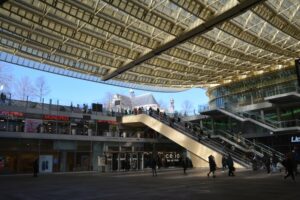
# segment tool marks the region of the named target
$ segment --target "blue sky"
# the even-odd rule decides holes
[[[0,65],[5,67],[10,74],[12,74],[14,82],[15,81],[19,80],[21,77],[28,76],[33,83],[38,76],[43,76],[47,82],[52,92],[46,97],[47,102],[50,97],[55,102],[59,101],[60,105],[61,104],[69,105],[72,101],[74,105],[79,104],[85,103],[90,104],[94,102],[100,102],[104,97],[107,93],[129,95],[129,89],[120,87],[97,83],[63,76],[40,71],[14,65],[8,63],[0,62]],[[174,98],[175,102],[175,110],[182,110],[182,103],[186,100],[190,101],[196,110],[198,105],[203,105],[208,103],[208,98],[205,93],[205,90],[197,88],[194,88],[189,90],[181,92],[175,93],[169,93],[153,92],[138,90],[134,89],[136,95],[148,93],[152,93],[158,102],[163,101],[168,105],[169,105],[170,98]]]

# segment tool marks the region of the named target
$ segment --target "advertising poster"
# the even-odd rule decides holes
[[[25,132],[34,133],[35,133],[39,132],[39,130],[38,130],[43,121],[42,120],[34,119],[25,119]]]
[[[53,155],[40,155],[39,160],[39,172],[42,173],[49,173],[53,171]]]

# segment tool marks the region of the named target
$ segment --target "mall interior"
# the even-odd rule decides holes
[[[195,168],[208,167],[208,156],[213,155],[218,166],[222,166],[222,156],[230,154],[237,168],[252,169],[254,164],[263,166],[263,160],[267,157],[275,157],[282,162],[291,151],[295,157],[295,161],[300,163],[300,0],[217,0],[213,1],[199,0],[136,0],[105,0],[99,1],[69,0],[5,0],[0,2],[0,61],[6,63],[68,77],[104,84],[114,85],[128,88],[128,96],[115,93],[108,104],[94,103],[87,105],[63,105],[53,101],[48,102],[16,99],[5,88],[6,83],[0,73],[1,98],[0,103],[0,174],[21,174],[32,173],[33,162],[38,159],[40,173],[71,172],[93,171],[102,173],[142,171],[151,167],[154,158],[159,168],[181,168],[183,160],[188,160],[188,165]],[[204,88],[210,102],[205,106],[199,106],[197,113],[182,115],[174,110],[174,99],[170,100],[169,109],[163,110],[150,92],[161,92],[170,93],[184,91],[193,88]],[[134,89],[145,90],[145,95],[135,95]]]

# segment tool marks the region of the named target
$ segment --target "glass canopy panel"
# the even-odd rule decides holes
[[[22,66],[40,70],[43,71],[53,73],[70,77],[79,78],[85,80],[102,83],[105,84],[118,86],[138,89],[151,91],[172,92],[177,92],[185,90],[187,90],[183,88],[179,89],[179,88],[157,87],[146,85],[142,85],[130,83],[124,83],[126,82],[112,80],[106,81],[101,81],[101,78],[90,75],[72,71],[60,68],[46,64],[33,61],[29,59],[26,59],[22,57],[10,54],[4,52],[0,52],[0,59],[1,61],[10,63]]]
[[[217,15],[231,8],[240,2],[233,0],[225,0],[199,1],[189,0],[185,1],[175,0],[140,0],[136,1],[108,0],[99,1],[73,0],[33,0],[29,1],[6,1],[0,9],[1,50],[38,61],[42,64],[57,66],[55,70],[51,69],[51,72],[61,74],[70,71],[79,78],[86,79],[90,75],[97,75],[98,79],[104,75],[134,60],[178,36],[209,19],[208,16]],[[232,19],[220,26],[216,27],[204,34],[161,53],[153,58],[115,78],[115,80],[135,83],[162,86],[178,87],[203,86],[212,83],[221,83],[225,80],[233,79],[237,76],[243,74],[251,74],[251,70],[269,69],[275,64],[288,65],[295,57],[299,57],[300,45],[297,35],[289,35],[299,30],[299,0],[270,0],[262,3],[260,7],[266,11],[261,13],[254,9]],[[192,8],[198,8],[201,14],[197,14]],[[287,28],[280,29],[290,25],[294,26]],[[267,12],[267,16],[262,15]],[[63,72],[57,69],[61,68]]]

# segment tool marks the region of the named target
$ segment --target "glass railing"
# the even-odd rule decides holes
[[[284,120],[280,121],[272,120],[267,118],[263,118],[262,116],[252,113],[246,112],[240,112],[239,115],[245,118],[250,118],[255,120],[272,127],[275,128],[284,128],[300,126],[300,120],[296,119],[290,120]]]
[[[255,113],[243,112],[236,112],[238,113],[234,113],[244,118],[248,118],[253,119],[257,121],[272,127],[274,128],[278,128],[279,126],[278,122],[276,121],[265,118],[264,119],[261,115],[253,114]]]
[[[286,93],[295,92],[299,92],[300,90],[298,86],[296,85],[288,85],[290,86],[280,87],[281,88],[275,87],[271,89],[267,90],[264,91],[264,97],[268,97],[277,95]]]
[[[0,108],[9,108],[11,107],[16,108],[20,108],[24,110],[24,112],[28,111],[30,109],[35,109],[39,111],[44,113],[51,112],[63,112],[87,114],[99,115],[112,116],[119,116],[133,112],[134,111],[126,111],[118,112],[111,110],[113,109],[108,109],[104,107],[103,106],[102,111],[94,111],[86,104],[81,105],[77,104],[74,107],[73,104],[69,105],[60,105],[58,100],[56,103],[52,103],[52,100],[48,103],[43,103],[26,100],[27,101],[10,99],[5,99],[4,101],[0,99]]]
[[[255,95],[255,93],[245,93],[244,95],[246,98],[242,101],[238,101],[240,102],[235,105],[233,105],[231,106],[237,107],[241,106],[250,105],[253,103],[260,103],[265,101],[264,99],[267,97],[293,92],[300,92],[300,88],[297,86],[296,82],[294,83],[292,84],[281,86],[275,86],[271,88],[259,90],[260,96]],[[202,112],[207,111],[213,109],[219,108],[219,106],[212,106],[212,104],[209,104],[211,105],[200,112]],[[220,96],[216,98],[223,99],[225,102],[225,105],[221,107],[227,109],[226,101],[228,101],[229,100],[222,96]],[[236,95],[234,94],[226,94],[229,96],[233,97]],[[214,99],[210,99],[210,101],[214,101]],[[230,100],[228,103],[227,104],[230,104]]]
[[[106,137],[136,139],[134,138],[143,139],[154,139],[159,141],[163,141],[166,139],[155,136],[157,135],[153,135],[143,134],[146,132],[133,132],[135,131],[129,132],[130,131],[122,132],[116,131],[102,130],[94,124],[92,126],[85,125],[85,128],[77,128],[79,125],[74,122],[64,122],[62,126],[61,122],[56,124],[55,121],[52,126],[47,126],[47,122],[42,122],[42,119],[38,119],[33,123],[40,122],[40,124],[34,127],[34,124],[30,127],[26,127],[26,120],[14,118],[15,122],[7,121],[0,117],[0,132],[11,133],[26,133],[30,134],[34,133],[41,134],[62,135],[83,136],[89,136],[93,137],[95,136]]]

